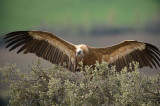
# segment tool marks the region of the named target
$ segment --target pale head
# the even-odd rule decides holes
[[[76,56],[80,56],[78,57],[83,58],[86,52],[88,52],[88,47],[86,45],[83,44],[75,46],[77,47],[76,52]]]
[[[85,57],[84,56],[83,50],[82,49],[78,47],[76,51],[76,56],[79,56],[81,58]]]

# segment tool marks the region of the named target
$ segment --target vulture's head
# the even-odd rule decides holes
[[[78,45],[76,51],[76,56],[81,57],[79,58],[83,58],[88,51],[88,47],[86,45],[82,44],[80,45]]]
[[[77,48],[76,52],[76,56],[80,57],[81,58],[85,57],[84,56],[83,50],[81,48]]]

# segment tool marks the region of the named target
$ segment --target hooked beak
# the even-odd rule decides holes
[[[78,51],[76,54],[76,56],[80,56],[81,52],[82,51]]]

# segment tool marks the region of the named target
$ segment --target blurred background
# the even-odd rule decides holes
[[[16,63],[18,68],[19,68],[23,71],[29,70],[28,66],[34,61],[38,59],[35,55],[31,54],[24,55],[22,54],[16,54],[16,50],[14,51],[8,52],[8,49],[5,49],[5,46],[3,38],[5,34],[13,31],[26,30],[37,30],[48,31],[54,33],[60,37],[72,43],[77,44],[84,43],[90,46],[99,47],[104,47],[113,45],[120,42],[124,40],[137,40],[147,42],[152,44],[160,48],[160,0],[0,0],[0,61],[0,67],[4,66],[7,63]],[[144,68],[139,70],[148,75],[153,75],[157,74],[157,70],[153,70],[148,68]],[[51,65],[50,63],[42,59],[39,59],[46,65]],[[0,86],[1,89],[5,88],[5,86]]]

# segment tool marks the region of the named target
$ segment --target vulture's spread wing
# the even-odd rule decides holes
[[[134,41],[125,41],[121,43],[110,47],[104,48],[99,48],[99,52],[104,55],[103,58],[110,64],[112,64],[116,66],[118,71],[119,70],[120,70],[126,66],[128,67],[129,63],[131,63],[133,61],[139,62],[139,66],[140,68],[145,66],[149,66],[149,67],[153,68],[153,65],[156,69],[158,64],[159,68],[160,66],[160,52],[158,48],[150,44],[142,42]]]
[[[29,53],[34,53],[39,57],[41,57],[47,60],[48,60],[53,63],[57,64],[65,62],[67,63],[67,67],[71,70],[74,70],[75,67],[70,67],[76,64],[76,62],[72,60],[76,59],[75,58],[75,55],[76,49],[75,45],[72,44],[68,42],[61,39],[55,35],[51,33],[47,32],[37,31],[16,31],[18,32],[13,32],[6,35],[5,38],[7,43],[9,43],[6,47],[12,46],[10,49],[10,51],[20,46],[21,46],[17,53],[23,52],[24,54]]]

